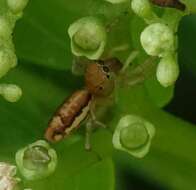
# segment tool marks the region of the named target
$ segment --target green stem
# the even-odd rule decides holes
[[[177,32],[180,21],[185,14],[180,11],[173,9],[166,9],[163,16],[162,17],[162,18],[164,21],[174,32],[175,33]]]
[[[125,62],[121,71],[121,73],[124,73],[131,63],[132,63],[134,59],[137,59],[135,58],[139,55],[139,51],[136,50],[132,52],[128,57]]]
[[[122,84],[130,86],[134,86],[142,83],[151,76],[155,73],[156,68],[157,64],[155,63],[156,57],[153,57],[149,58],[141,64],[140,64],[135,67],[135,66],[131,69],[125,73],[125,72],[122,72],[119,78],[120,78],[120,82],[122,82]],[[123,70],[125,71],[126,68],[128,67],[126,66],[127,67]],[[128,64],[128,61],[127,62]]]

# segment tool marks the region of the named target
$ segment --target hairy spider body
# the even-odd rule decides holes
[[[85,120],[88,116],[90,112],[93,113],[92,108],[92,102],[98,97],[105,97],[109,96],[112,92],[114,88],[114,81],[111,76],[111,72],[115,73],[117,69],[120,62],[115,59],[110,59],[105,61],[94,61],[87,67],[85,75],[85,89],[76,91],[61,105],[52,118],[49,123],[45,135],[46,139],[51,142],[57,142],[68,136],[76,129],[80,126],[81,122]],[[95,120],[95,117],[92,118]]]

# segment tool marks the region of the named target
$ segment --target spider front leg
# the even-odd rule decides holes
[[[132,51],[129,55],[125,61],[123,65],[123,68],[121,69],[121,73],[124,73],[132,63],[137,57],[139,54],[140,53],[136,50],[134,51]]]
[[[87,120],[86,127],[85,142],[85,149],[88,151],[92,150],[91,149],[91,138],[92,132],[96,126],[104,127],[105,129],[106,125],[99,121],[95,120],[93,120],[90,118],[88,122]]]
[[[90,118],[91,122],[94,127],[95,129],[95,127],[99,127],[106,128],[106,125],[100,121],[98,120],[97,119],[96,114],[95,116],[95,111],[94,111],[96,107],[96,100],[94,97],[93,100],[90,106]]]
[[[92,150],[91,149],[91,144],[90,140],[92,132],[92,127],[93,127],[91,123],[88,121],[86,124],[86,132],[85,136],[86,134],[85,139],[85,149],[88,151]]]
[[[89,114],[89,118],[86,124],[86,131],[85,144],[85,148],[87,151],[91,150],[91,142],[90,137],[91,139],[92,131],[97,127],[107,128],[105,127],[107,126],[103,123],[97,120],[96,116],[94,112],[96,102],[95,104],[95,100],[93,101],[92,102],[90,106]]]

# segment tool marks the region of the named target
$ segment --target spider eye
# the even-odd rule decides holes
[[[108,67],[107,66],[103,66],[103,71],[107,73],[110,71]]]

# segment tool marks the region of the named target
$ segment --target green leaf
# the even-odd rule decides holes
[[[67,32],[68,26],[72,23],[74,19],[79,18],[86,12],[86,6],[79,6],[76,0],[67,2],[60,0],[55,1],[51,0],[45,0],[41,1],[37,0],[34,0],[29,2],[28,6],[25,11],[23,18],[17,25],[15,32],[15,38],[14,38],[16,46],[17,54],[19,58],[33,63],[56,69],[62,70],[66,70],[70,68],[72,61],[72,57],[70,48],[70,41]],[[84,4],[87,4],[88,0],[84,0]]]
[[[13,80],[20,84],[23,89],[25,95],[23,97],[17,104],[10,104],[6,102],[1,98],[0,102],[1,106],[0,109],[1,115],[0,126],[2,126],[0,129],[0,160],[8,160],[14,163],[15,152],[19,149],[33,142],[38,139],[43,139],[44,132],[47,126],[47,123],[56,108],[76,87],[75,83],[79,82],[69,73],[59,72],[43,69],[41,67],[23,66],[22,62],[19,67],[11,72],[9,76],[5,78],[6,81]],[[92,184],[100,182],[103,190],[114,189],[114,174],[112,163],[112,161],[108,158],[111,154],[112,147],[111,142],[111,134],[104,130],[105,131],[100,130],[93,136],[92,145],[94,150],[90,152],[84,151],[84,141],[82,136],[78,134],[54,146],[57,151],[59,159],[58,167],[56,173],[49,178],[36,182],[26,183],[27,186],[31,186],[36,189],[57,189],[61,190],[63,186],[73,190],[78,184],[82,184],[82,189],[91,185],[85,175],[91,175],[97,169],[102,170],[96,174],[98,175],[92,175]],[[101,172],[107,173],[106,178],[100,178]],[[73,179],[77,180],[72,184]],[[104,143],[102,139],[106,139]],[[83,181],[80,180],[82,177]]]
[[[124,18],[130,18],[123,15],[126,10],[127,12],[127,4],[123,5],[116,8],[116,6],[104,1],[96,0],[83,0],[81,5],[77,0],[67,0],[69,1],[61,0],[55,0],[57,1],[49,0],[34,0],[29,2],[28,6],[25,10],[23,17],[17,24],[15,31],[14,38],[17,54],[20,59],[25,60],[34,64],[38,64],[47,67],[59,70],[67,70],[71,68],[72,60],[73,55],[71,53],[70,44],[70,40],[68,34],[68,29],[70,25],[76,20],[82,17],[96,14],[100,15],[104,15],[107,17],[106,25],[108,21],[115,23],[118,16],[122,22]],[[118,22],[117,26],[121,23],[121,22]],[[120,27],[116,27],[119,29]]]
[[[164,87],[158,82],[156,77],[154,76],[150,78],[145,82],[145,84],[146,90],[151,101],[159,107],[163,107],[169,103],[172,100],[174,92],[174,86],[171,86],[166,88]]]
[[[73,21],[83,16],[87,16],[89,7],[93,1],[85,0],[81,3],[77,0],[59,0],[55,1],[51,0],[34,0],[29,2],[28,8],[26,10],[23,19],[18,23],[14,37],[17,53],[20,61],[17,69],[12,71],[4,79],[6,82],[13,81],[20,85],[23,90],[23,97],[17,104],[11,104],[0,99],[0,111],[1,115],[0,122],[0,160],[14,162],[15,151],[37,140],[42,138],[48,122],[55,110],[62,102],[67,97],[75,90],[83,87],[83,79],[74,77],[69,71],[72,61],[72,57],[70,49],[70,42],[66,30]],[[119,92],[120,101],[115,105],[114,109],[110,108],[105,116],[106,123],[115,128],[121,116],[125,114],[136,114],[141,116],[153,123],[157,128],[157,135],[153,142],[152,150],[149,155],[143,160],[136,161],[126,154],[118,152],[115,156],[120,166],[125,167],[136,175],[140,175],[150,180],[154,180],[169,189],[194,189],[195,177],[195,161],[194,147],[196,146],[195,139],[196,139],[194,126],[178,119],[160,110],[157,106],[162,107],[170,101],[173,93],[173,89],[162,89],[153,79],[145,84],[145,87],[140,85],[135,88],[129,89],[124,89]],[[75,189],[97,189],[110,190],[114,189],[114,169],[111,159],[113,151],[111,140],[112,136],[111,130],[104,129],[96,130],[92,138],[92,144],[93,150],[89,152],[84,151],[84,128],[82,128],[72,136],[64,141],[53,146],[57,151],[59,158],[58,168],[55,173],[48,178],[39,181],[31,182],[25,182],[26,187],[31,187],[35,189],[61,190],[65,188],[70,190]],[[126,24],[123,28],[127,28],[131,31],[133,42],[131,48],[141,49],[139,41],[139,36],[144,26],[140,19],[133,16],[133,21],[130,28]],[[130,37],[127,31],[121,32],[117,27],[116,31],[120,31],[119,34],[124,34],[117,39],[113,42],[130,41]],[[145,59],[147,57],[143,52],[137,62]],[[184,34],[182,37],[185,43],[190,37]],[[194,61],[194,50],[189,55]],[[104,10],[100,9],[99,11],[107,12],[109,4]],[[188,25],[193,25],[194,20],[192,20]],[[194,47],[192,39],[190,47]],[[112,33],[111,38],[116,37]],[[102,1],[96,0],[101,4]],[[93,10],[97,10],[95,6]]]

